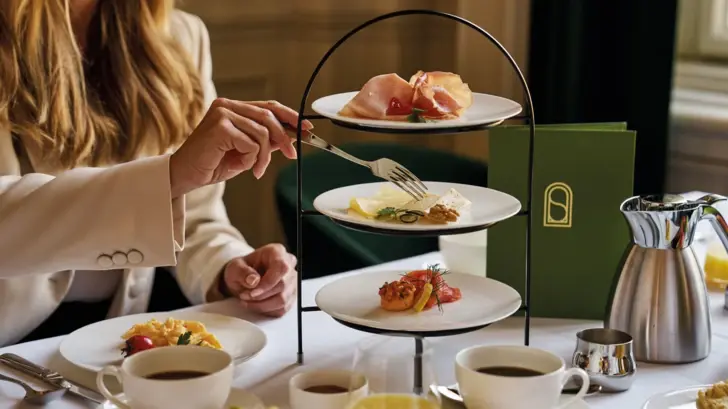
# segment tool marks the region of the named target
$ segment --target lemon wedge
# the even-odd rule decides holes
[[[433,290],[433,285],[430,283],[426,283],[423,288],[422,292],[420,296],[412,308],[417,312],[421,312],[432,294]]]
[[[351,409],[438,409],[438,405],[424,398],[416,396],[400,394],[375,394],[366,397],[358,401],[348,408]]]
[[[364,217],[369,218],[373,218],[377,217],[379,209],[386,207],[382,201],[373,199],[365,198],[352,198],[350,201],[349,207],[354,211]]]

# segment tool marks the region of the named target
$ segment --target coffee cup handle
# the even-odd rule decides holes
[[[564,373],[562,383],[562,389],[572,377],[577,376],[581,378],[582,382],[581,387],[577,394],[564,401],[555,409],[562,409],[567,407],[572,404],[576,401],[582,399],[586,394],[590,385],[590,380],[588,375],[582,368],[568,368]]]
[[[97,373],[96,382],[97,387],[100,393],[109,401],[121,409],[131,409],[130,406],[123,402],[122,402],[110,392],[106,386],[104,381],[104,377],[108,375],[115,377],[120,384],[122,384],[122,379],[121,374],[119,368],[112,366],[105,366],[101,371]]]

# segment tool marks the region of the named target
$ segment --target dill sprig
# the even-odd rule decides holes
[[[438,291],[445,285],[445,279],[441,278],[436,286],[437,288],[432,289],[435,295],[436,303],[439,311],[442,313],[444,312],[441,300],[440,300]],[[428,268],[431,272],[432,277],[431,280],[438,276],[442,277],[450,272],[445,269],[440,268],[439,264],[435,264],[433,265],[429,265]]]
[[[438,291],[443,288],[446,284],[444,278],[442,278],[436,283],[432,283],[437,276],[441,277],[450,273],[447,269],[443,268],[438,264],[434,264],[432,265],[428,265],[426,269],[429,271],[428,275],[426,280],[418,278],[411,277],[407,275],[408,273],[400,274],[404,277],[407,277],[408,281],[417,282],[423,284],[429,283],[433,285],[433,291],[438,309],[441,313],[444,312],[441,301],[439,297]]]

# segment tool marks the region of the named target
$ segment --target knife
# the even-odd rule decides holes
[[[106,400],[102,395],[94,391],[66,380],[60,373],[43,367],[27,360],[15,354],[10,353],[0,354],[0,362],[11,368],[18,370],[25,374],[29,375],[50,385],[67,389],[70,393],[100,404]]]

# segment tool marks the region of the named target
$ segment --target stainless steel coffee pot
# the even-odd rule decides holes
[[[692,202],[678,195],[650,195],[632,197],[623,202],[620,208],[631,230],[633,239],[620,272],[615,278],[616,283],[608,305],[604,327],[624,331],[633,337],[634,356],[638,361],[661,363],[686,363],[702,360],[709,355],[711,348],[711,320],[707,293],[702,266],[691,246],[698,222],[704,219],[709,220],[718,234],[723,245],[728,249],[728,224],[713,204],[728,198],[710,194]]]

